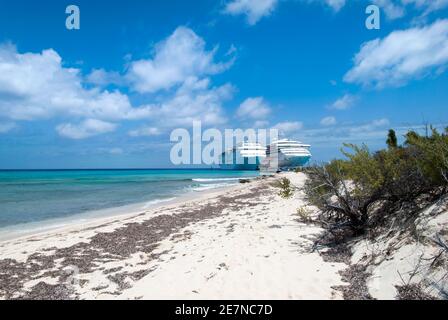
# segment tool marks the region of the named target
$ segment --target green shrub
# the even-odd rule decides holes
[[[433,185],[446,185],[448,181],[448,128],[446,128],[444,133],[440,134],[436,129],[430,127],[431,135],[421,136],[413,131],[409,132],[406,136],[406,147],[411,150],[414,154],[419,167],[424,175],[428,177]]]
[[[370,152],[366,145],[358,146],[345,143],[342,152],[346,160],[334,160],[324,165],[311,167],[306,170],[309,178],[306,183],[305,190],[310,202],[320,208],[324,219],[335,224],[348,226],[356,233],[361,233],[388,219],[390,213],[394,212],[404,204],[417,204],[418,199],[424,195],[434,197],[447,193],[448,179],[448,132],[441,134],[436,130],[431,128],[431,135],[422,136],[412,131],[407,134],[405,143],[402,147],[395,144],[394,133],[389,132],[387,142],[389,147],[374,153]]]
[[[310,222],[311,220],[311,216],[310,218],[311,213],[305,208],[307,207],[301,207],[297,209],[297,213],[299,217],[299,220],[303,222]]]
[[[291,183],[289,179],[285,178],[283,178],[279,181],[278,186],[279,186],[281,190],[280,189],[279,195],[283,198],[288,198],[292,197],[293,193],[293,191],[291,187]]]

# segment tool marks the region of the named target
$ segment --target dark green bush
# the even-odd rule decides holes
[[[387,136],[386,144],[387,144],[389,148],[397,148],[398,146],[398,142],[395,131],[392,129],[390,129],[388,133],[388,138]]]

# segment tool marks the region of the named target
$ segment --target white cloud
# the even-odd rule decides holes
[[[425,76],[434,72],[442,72],[446,68],[448,61],[448,19],[443,19],[435,22],[428,26],[393,32],[383,39],[376,39],[363,44],[360,51],[354,58],[355,66],[345,75],[344,80],[350,83],[356,83],[368,86],[372,85],[380,88],[390,86],[397,86],[404,85],[412,79]]]
[[[232,0],[226,4],[224,12],[231,15],[245,15],[247,19],[247,23],[250,25],[254,25],[262,18],[271,14],[274,10],[279,0]]]
[[[338,11],[343,7],[345,6],[346,1],[344,0],[325,0],[326,4],[332,8],[333,10],[337,12]]]
[[[153,119],[157,119],[155,125],[150,125],[160,128],[183,126],[190,126],[193,121],[201,121],[204,126],[224,124],[227,120],[223,111],[223,103],[232,97],[235,88],[230,84],[226,84],[216,87],[212,86],[211,79],[207,76],[222,72],[229,68],[234,60],[224,63],[214,63],[215,50],[207,51],[205,41],[188,28],[179,26],[168,38],[156,45],[153,59],[130,62],[130,67],[126,77],[136,91],[143,93],[155,93],[170,89],[174,90],[149,106],[142,109],[149,110]],[[235,51],[232,46],[228,55],[232,55]]]
[[[167,127],[184,126],[191,126],[193,121],[201,121],[204,126],[209,125],[217,125],[225,123],[227,120],[224,114],[222,106],[224,102],[232,97],[235,88],[231,84],[227,84],[217,87],[211,87],[208,81],[203,80],[197,81],[191,80],[178,89],[174,96],[154,106],[154,113],[158,120],[159,126]]]
[[[204,79],[200,80],[193,78],[188,78],[182,86],[177,89],[173,94],[166,97],[155,103],[143,107],[151,111],[151,118],[147,119],[151,122],[145,128],[157,128],[162,132],[165,128],[188,127],[192,125],[193,121],[200,121],[203,126],[214,126],[224,124],[227,120],[223,108],[223,104],[232,97],[235,89],[231,84],[226,84],[216,87],[212,86],[209,79]],[[137,129],[127,133],[133,136],[149,135],[150,134],[155,135],[156,131],[153,129],[149,131]]]
[[[430,13],[431,12],[443,9],[447,7],[448,7],[448,0],[401,0],[403,4],[407,5],[411,4],[415,6],[416,8],[424,10],[425,15]]]
[[[270,114],[271,110],[268,104],[264,101],[263,97],[255,97],[253,98],[248,98],[241,104],[237,110],[236,115],[238,117],[241,119],[251,119],[258,120],[266,118]]]
[[[231,63],[213,63],[214,51],[205,52],[205,42],[189,29],[180,27],[167,39],[157,45],[153,60],[129,61],[131,67],[124,79],[116,72],[111,72],[95,68],[89,76],[83,77],[79,69],[64,67],[60,55],[52,49],[45,50],[40,53],[19,53],[12,45],[0,45],[0,116],[7,119],[28,121],[55,118],[73,119],[59,126],[56,132],[65,137],[78,139],[90,137],[95,134],[109,132],[106,130],[96,130],[90,127],[91,121],[98,121],[106,123],[115,123],[125,120],[145,120],[153,127],[170,127],[191,125],[193,120],[200,120],[205,125],[223,124],[226,120],[222,104],[232,96],[234,88],[230,83],[215,87],[205,75],[218,73],[229,67]],[[176,87],[174,91],[164,92],[151,98],[143,97],[148,103],[137,108],[132,106],[128,96],[117,90],[110,91],[99,88],[110,84],[125,85],[131,80],[132,85],[143,93]],[[151,65],[154,73],[136,74],[137,66],[142,64]],[[85,86],[87,82],[98,86]]]
[[[158,128],[154,127],[142,127],[137,129],[129,131],[128,134],[133,137],[150,136],[156,136],[161,134],[161,132]]]
[[[74,125],[70,123],[59,124],[56,128],[57,132],[62,136],[72,139],[83,139],[97,135],[114,131],[118,125],[111,123],[94,119],[87,119],[82,122],[78,124]]]
[[[278,130],[280,135],[286,135],[295,133],[303,128],[303,123],[301,122],[281,122],[272,127]]]
[[[334,12],[338,12],[345,6],[347,1],[345,0],[301,0],[301,1],[309,4],[310,3],[317,3],[322,4],[331,8]]]
[[[386,14],[387,18],[392,19],[396,19],[401,18],[407,14],[411,9],[417,10],[421,15],[425,16],[432,12],[443,9],[448,7],[448,0],[372,0],[371,2],[379,6],[382,11]]]
[[[89,83],[99,86],[106,86],[110,84],[121,85],[125,84],[121,76],[118,72],[111,71],[107,71],[103,69],[94,69],[88,76],[87,74],[86,81]]]
[[[390,124],[389,120],[387,118],[383,118],[383,119],[374,120],[372,121],[372,125],[375,127],[386,126]]]
[[[448,7],[448,0],[371,0],[365,1],[366,5],[370,4],[374,4],[380,7],[381,11],[384,12],[388,19],[396,19],[404,17],[407,13],[409,6],[421,13],[421,15],[425,16],[432,12]],[[227,3],[224,10],[224,13],[235,15],[246,15],[247,21],[250,25],[254,25],[262,18],[271,14],[275,9],[279,1],[280,0],[232,0]],[[320,3],[330,7],[334,12],[338,12],[349,2],[346,0],[300,0],[305,3]]]
[[[95,118],[105,120],[134,119],[149,116],[149,110],[132,108],[127,96],[117,91],[102,91],[97,88],[87,89],[83,87],[79,69],[62,67],[62,58],[52,49],[45,50],[40,53],[18,53],[12,45],[0,45],[0,115],[15,120],[32,120],[48,118],[59,115]]]
[[[385,12],[387,18],[392,19],[397,19],[403,17],[405,14],[405,9],[401,2],[394,3],[392,0],[373,0],[372,3],[380,7],[381,10]]]
[[[426,0],[425,3],[427,3],[427,7],[426,12],[430,12],[443,9],[448,7],[448,0]]]
[[[330,108],[340,110],[345,110],[353,106],[356,101],[357,101],[357,97],[349,94],[345,94],[344,96],[336,100],[330,107]]]
[[[374,130],[378,128],[386,127],[390,124],[389,120],[385,118],[381,119],[377,119],[370,122],[366,124],[352,127],[351,126],[350,130],[352,133],[365,132],[369,132]]]
[[[145,59],[131,62],[126,78],[130,82],[133,89],[140,93],[153,93],[161,90],[165,90],[181,84],[191,77],[199,78],[205,76],[219,73],[229,68],[233,61],[225,63],[216,63],[213,61],[216,50],[206,51],[205,45],[205,41],[197,35],[191,29],[184,27],[178,27],[167,39],[159,43],[155,47],[155,51],[153,59]]]
[[[15,123],[11,122],[7,122],[3,123],[0,123],[0,133],[6,133],[12,130],[17,127]]]
[[[380,7],[381,10],[386,14],[387,18],[392,19],[396,19],[401,18],[406,15],[408,6],[412,6],[415,10],[423,11],[423,15],[427,15],[431,12],[443,9],[448,7],[448,0],[373,0],[369,1],[365,1],[365,2],[374,4]],[[323,0],[336,11],[338,11],[345,5],[347,1],[343,0]]]
[[[228,50],[225,55],[227,56],[231,56],[236,53],[237,53],[238,49],[236,48],[234,44],[231,44],[230,48]]]
[[[322,119],[321,118],[320,124],[324,126],[331,126],[336,124],[336,122],[337,122],[335,117],[329,116],[330,117],[326,117]]]

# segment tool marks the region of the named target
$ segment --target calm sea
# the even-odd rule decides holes
[[[187,193],[195,192],[239,183],[239,178],[258,176],[257,172],[209,170],[63,170],[61,171],[0,171],[0,228],[20,225],[73,216],[87,212],[141,203],[147,207],[160,202],[172,200]]]

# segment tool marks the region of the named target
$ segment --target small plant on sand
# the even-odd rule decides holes
[[[279,193],[279,195],[283,198],[288,199],[286,198],[291,198],[293,194],[293,190],[292,189],[290,180],[287,178],[282,178],[279,182],[279,186],[281,190]]]
[[[309,210],[305,207],[301,207],[297,209],[297,213],[301,222],[310,222],[311,220],[310,214],[311,214]]]

